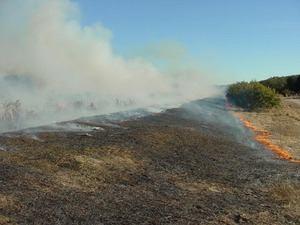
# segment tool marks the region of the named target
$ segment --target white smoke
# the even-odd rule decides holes
[[[77,106],[84,102],[89,102],[100,113],[105,113],[116,110],[116,107],[132,105],[136,107],[143,107],[151,105],[177,103],[208,96],[212,93],[212,83],[195,68],[176,71],[162,72],[151,63],[140,57],[127,59],[114,53],[111,44],[111,31],[99,24],[91,26],[81,26],[80,21],[80,12],[77,4],[70,0],[0,0],[0,102],[5,102],[20,100],[22,107],[28,111],[32,110],[49,118],[50,111],[52,116],[50,120],[64,119],[57,114],[57,106],[65,108],[77,101]],[[64,112],[65,116],[72,117],[87,113],[86,109],[76,111],[72,109],[68,113]]]

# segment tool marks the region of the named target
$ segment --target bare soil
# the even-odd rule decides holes
[[[103,129],[86,132],[37,132],[34,136],[22,133],[13,133],[0,136],[1,149],[0,154],[0,224],[125,224],[176,224],[180,225],[191,224],[267,224],[300,224],[299,196],[300,184],[300,165],[277,159],[273,154],[260,148],[249,147],[251,137],[224,107],[225,101],[221,99],[207,99],[188,104],[179,108],[133,120],[120,122],[114,122],[114,126],[101,125]]]

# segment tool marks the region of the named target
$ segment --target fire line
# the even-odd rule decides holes
[[[286,150],[277,145],[273,144],[270,139],[271,133],[265,130],[260,129],[253,125],[250,121],[246,120],[243,116],[238,113],[235,113],[236,115],[244,125],[244,126],[253,131],[254,131],[255,135],[255,137],[254,137],[256,141],[275,153],[282,159],[288,160],[292,162],[299,163],[300,163],[300,160],[293,159],[292,155]]]
[[[240,113],[236,112],[233,113],[239,118],[239,119],[243,124],[245,127],[253,131],[255,135],[254,138],[257,142],[261,144],[279,156],[279,158],[292,162],[296,163],[300,163],[300,160],[294,159],[293,158],[291,154],[286,150],[277,145],[273,144],[270,139],[271,133],[265,130],[260,129],[255,126],[249,121],[244,118]],[[229,110],[233,107],[232,106],[226,98],[225,108]]]

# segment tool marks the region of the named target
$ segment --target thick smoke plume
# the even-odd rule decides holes
[[[15,120],[17,116],[19,120],[28,121],[26,126],[66,119],[70,119],[79,116],[111,112],[128,108],[179,103],[197,98],[206,97],[212,93],[211,81],[204,76],[195,68],[186,68],[176,71],[160,71],[151,63],[140,57],[127,59],[114,53],[111,44],[111,32],[100,24],[96,24],[92,26],[81,26],[80,21],[80,13],[77,4],[69,0],[0,0],[0,118],[3,129],[3,120]]]

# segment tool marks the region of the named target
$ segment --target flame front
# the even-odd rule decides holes
[[[254,131],[255,135],[255,140],[278,155],[280,158],[291,161],[292,162],[300,163],[300,160],[293,159],[292,155],[286,150],[277,145],[273,144],[270,139],[271,133],[267,131],[260,129],[255,126],[249,121],[244,118],[241,114],[237,113],[236,114],[237,116],[244,125],[246,127]]]

